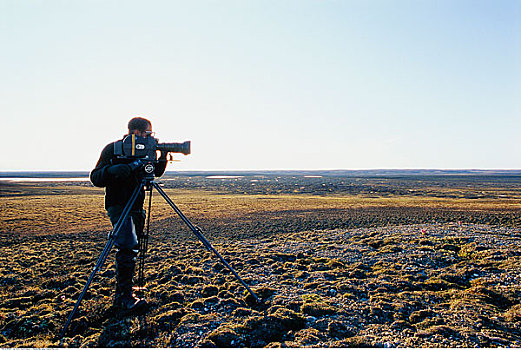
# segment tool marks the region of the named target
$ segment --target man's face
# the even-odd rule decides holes
[[[143,131],[139,130],[134,130],[133,129],[132,134],[134,134],[137,136],[147,138],[145,137],[153,136],[153,134],[151,125],[147,125],[149,126]]]

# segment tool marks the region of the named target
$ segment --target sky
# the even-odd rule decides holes
[[[104,145],[123,137],[130,118],[138,116],[150,119],[159,142],[192,142],[192,155],[174,154],[176,161],[166,170],[402,169],[521,169],[521,0],[133,0],[0,0],[0,111],[4,128],[0,142],[3,151],[0,170],[92,170]]]

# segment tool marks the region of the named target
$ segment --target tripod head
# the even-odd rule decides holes
[[[111,162],[113,165],[120,164],[125,164],[129,166],[131,170],[139,181],[143,179],[150,181],[154,180],[155,176],[155,170],[159,162],[158,160],[154,160],[138,158],[121,156],[112,159]]]

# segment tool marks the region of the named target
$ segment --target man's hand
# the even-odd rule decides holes
[[[167,157],[169,152],[161,151],[160,152],[160,158],[159,156],[158,160],[165,161],[167,160]]]
[[[142,166],[143,166],[143,164],[139,159],[129,164],[129,166],[132,172],[133,172],[138,169]]]
[[[119,164],[111,166],[110,167],[106,169],[108,173],[118,178],[124,178],[130,176],[132,170],[130,166],[126,164]]]

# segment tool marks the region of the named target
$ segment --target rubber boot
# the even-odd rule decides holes
[[[145,300],[136,297],[133,293],[133,278],[136,264],[135,257],[135,253],[132,251],[119,250],[116,254],[116,291],[115,295],[114,306],[130,311],[135,310],[144,306],[147,304]]]

